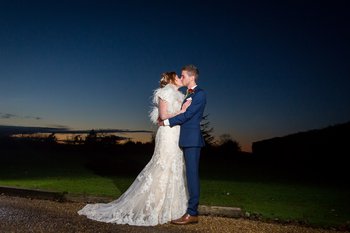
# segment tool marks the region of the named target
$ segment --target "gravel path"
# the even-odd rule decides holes
[[[0,232],[46,232],[44,233],[53,232],[57,233],[78,232],[90,233],[105,232],[113,232],[162,233],[171,233],[176,232],[187,233],[196,232],[245,233],[315,233],[338,232],[336,231],[310,228],[298,226],[267,223],[242,219],[235,219],[218,217],[200,216],[200,223],[195,225],[179,226],[168,224],[152,227],[140,227],[102,223],[90,220],[83,216],[79,216],[76,212],[86,204],[82,203],[68,203],[70,202],[61,203],[52,201],[21,198],[0,195]]]

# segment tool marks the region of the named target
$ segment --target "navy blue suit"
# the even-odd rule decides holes
[[[198,169],[199,169],[199,165],[200,151],[205,144],[202,134],[201,135],[200,123],[202,119],[206,103],[206,95],[204,91],[197,86],[192,94],[186,97],[186,99],[190,97],[192,98],[192,102],[185,112],[174,117],[169,119],[170,126],[179,125],[181,126],[179,142],[180,147],[182,147],[184,153],[186,164],[186,170],[187,184],[189,193],[189,197],[187,213],[193,216],[198,215],[198,209],[200,189]]]

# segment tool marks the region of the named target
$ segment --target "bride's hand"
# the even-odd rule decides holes
[[[182,113],[184,113],[191,104],[192,100],[190,99],[189,99],[182,105],[181,112]]]

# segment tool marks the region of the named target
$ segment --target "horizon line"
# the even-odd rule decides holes
[[[147,130],[141,130],[119,129],[96,129],[76,130],[71,129],[64,127],[59,128],[55,127],[51,127],[29,126],[22,126],[4,125],[0,125],[0,134],[10,135],[13,134],[23,134],[44,133],[69,133],[73,134],[84,133],[88,133],[93,130],[98,133],[153,133],[153,131]]]

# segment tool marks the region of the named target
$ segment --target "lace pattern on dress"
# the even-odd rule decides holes
[[[95,220],[110,223],[124,224],[144,226],[151,226],[166,223],[174,219],[181,217],[185,212],[187,207],[188,197],[185,173],[185,163],[182,150],[178,146],[179,140],[180,126],[168,127],[170,126],[158,127],[155,139],[155,146],[154,153],[151,159],[125,193],[116,200],[109,203],[88,204],[78,212],[81,215],[85,215],[89,218]],[[168,111],[172,113],[180,110],[183,97],[182,94],[170,86],[165,86],[164,88],[155,90],[153,99],[155,104],[158,104],[158,97],[164,99],[169,103]]]

